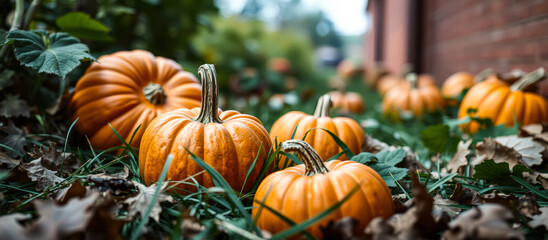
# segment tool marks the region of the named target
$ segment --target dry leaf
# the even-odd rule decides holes
[[[66,153],[57,151],[57,145],[55,142],[51,142],[47,150],[42,146],[38,147],[34,146],[33,151],[28,153],[28,154],[35,159],[40,159],[41,165],[51,170],[56,171],[60,170],[62,167],[63,171],[62,176],[66,177],[76,170],[80,167],[80,160],[71,153]]]
[[[387,144],[379,140],[368,135],[366,135],[362,142],[361,149],[362,152],[369,152],[374,154],[383,150],[390,148],[391,147]]]
[[[518,152],[521,156],[521,160],[524,165],[531,167],[534,165],[540,165],[542,162],[542,157],[541,153],[545,150],[544,146],[534,141],[532,137],[520,138],[516,136],[506,136],[502,137],[498,137],[494,139],[501,144]]]
[[[502,205],[509,208],[514,208],[519,205],[519,200],[515,195],[511,194],[507,194],[501,193],[496,190],[494,190],[494,191],[481,197],[483,203],[494,203]]]
[[[162,210],[160,203],[166,201],[173,202],[172,196],[163,193],[160,193],[158,197],[154,203],[152,203],[154,195],[158,187],[156,183],[153,184],[147,187],[140,183],[135,183],[139,191],[137,195],[133,197],[127,199],[123,202],[128,205],[128,218],[133,219],[138,213],[142,217],[147,210],[150,204],[154,204],[150,213],[150,217],[154,219],[157,223],[159,220],[160,214]],[[161,187],[159,191],[163,192],[168,185],[168,183],[164,182]]]
[[[181,233],[184,239],[192,239],[198,234],[204,230],[205,228],[200,222],[200,221],[193,216],[190,215],[190,209],[187,209],[183,214],[183,219],[181,223]]]
[[[5,170],[10,170],[18,166],[21,162],[21,160],[18,160],[11,157],[7,154],[2,151],[0,151],[0,169]]]
[[[24,227],[18,222],[20,221],[27,220],[30,216],[25,215],[20,213],[14,213],[8,215],[0,216],[0,235],[4,239],[22,239],[25,233]]]
[[[101,192],[110,192],[113,196],[118,197],[128,197],[134,194],[137,190],[137,185],[138,183],[124,179],[111,176],[104,174],[98,174],[94,175],[88,175],[87,182],[90,183],[90,187],[95,190]]]
[[[472,142],[471,138],[469,141],[464,142],[461,140],[458,144],[457,151],[453,157],[447,165],[448,171],[449,169],[451,173],[456,173],[460,167],[465,166],[468,164],[467,155],[471,153],[469,149],[469,147]]]
[[[356,229],[358,225],[358,221],[350,217],[345,217],[336,221],[329,221],[328,226],[321,226],[320,228],[323,234],[325,240],[338,240],[336,239],[345,240],[353,240],[358,239]]]
[[[1,143],[17,151],[22,154],[26,152],[27,142],[25,138],[23,130],[14,125],[12,121],[9,121],[8,126],[0,126],[0,132],[5,133],[0,138],[0,143]],[[0,147],[0,149],[6,151],[9,156],[13,158],[17,158],[19,156],[14,152],[10,150]]]
[[[449,229],[443,233],[442,238],[447,240],[460,239],[525,239],[522,233],[511,228],[507,221],[513,219],[513,215],[511,211],[501,205],[495,204],[484,204],[461,213],[458,217],[449,224]]]
[[[114,199],[107,193],[105,197],[101,198],[102,202],[96,206],[93,215],[88,224],[85,231],[85,239],[102,239],[117,240],[122,239],[121,233],[123,225],[127,222],[125,219],[117,219],[115,216],[118,211],[118,207],[115,203]]]
[[[525,194],[519,199],[519,202],[518,209],[521,214],[528,217],[532,217],[532,216],[540,213],[539,210],[539,206],[537,201],[538,197],[537,195],[532,193],[533,192],[529,192]]]
[[[479,193],[468,188],[463,187],[461,183],[457,183],[455,189],[449,199],[468,206],[473,205],[477,205],[481,204],[481,197]]]
[[[541,173],[536,171],[532,171],[530,172],[524,172],[523,174],[531,184],[541,184],[544,189],[547,190],[548,190],[548,173]]]
[[[461,211],[461,209],[456,207],[452,207],[451,205],[458,205],[458,203],[450,199],[445,199],[440,195],[436,195],[434,198],[434,215],[437,216],[441,214],[441,212],[445,212],[452,218],[453,218],[458,215]]]
[[[543,207],[538,210],[542,213],[537,215],[532,216],[532,220],[528,222],[530,227],[535,228],[543,226],[548,230],[548,207]]]
[[[53,171],[44,167],[41,163],[41,159],[37,159],[27,163],[22,164],[18,167],[20,171],[25,173],[31,180],[31,181],[36,182],[36,190],[41,191],[49,187],[52,187],[62,182],[65,179],[57,176],[57,171]]]
[[[86,196],[86,192],[87,192],[86,188],[82,185],[80,181],[77,181],[73,183],[68,187],[64,188],[58,191],[55,197],[56,201],[57,201],[62,205],[66,203],[71,199],[78,197],[81,198]]]
[[[7,94],[4,100],[0,102],[0,116],[2,116],[8,118],[20,116],[26,117],[30,117],[30,109],[26,101],[20,99],[18,95],[15,95]]]

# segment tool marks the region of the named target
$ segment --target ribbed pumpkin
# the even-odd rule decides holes
[[[189,109],[183,108],[172,111],[159,116],[151,123],[144,133],[141,144],[139,158],[139,167],[141,176],[147,185],[154,181],[157,181],[168,154],[175,155],[166,177],[172,181],[182,180],[201,171],[201,167],[193,161],[187,150],[195,154],[217,170],[230,184],[235,189],[240,190],[245,180],[246,175],[257,154],[259,154],[254,170],[248,179],[244,191],[248,191],[255,181],[271,146],[268,133],[259,120],[253,116],[239,113],[231,110],[222,112],[218,107],[216,73],[213,65],[205,64],[198,69],[202,79],[202,104],[200,108]],[[214,186],[211,177],[205,173],[193,177],[205,187]],[[179,184],[178,187],[192,192],[195,188],[185,184]]]
[[[545,76],[545,70],[541,68],[524,76],[519,80],[510,86],[501,81],[487,81],[477,84],[468,91],[460,105],[459,110],[459,119],[469,115],[473,117],[488,118],[496,125],[504,124],[507,126],[513,126],[514,120],[518,123],[525,125],[548,122],[548,105],[543,97],[535,93],[524,92],[523,89],[537,81]],[[463,129],[468,132],[473,133],[477,132],[480,128],[480,124],[476,122],[470,122],[472,123],[463,125]],[[469,109],[475,109],[475,112],[468,113]]]
[[[328,159],[340,152],[340,148],[330,135],[326,131],[319,129],[309,130],[315,128],[321,128],[326,129],[336,135],[355,153],[360,151],[362,141],[365,136],[364,132],[360,125],[353,119],[346,117],[340,117],[330,118],[331,98],[328,94],[324,94],[319,100],[313,116],[299,111],[292,111],[287,113],[278,119],[273,125],[270,132],[271,140],[277,139],[279,143],[290,139],[296,127],[294,139],[302,139],[308,131],[305,141],[312,145],[323,159]],[[340,158],[347,159],[346,154]]]
[[[378,84],[377,87],[378,90],[381,95],[384,95],[389,91],[394,88],[395,88],[400,85],[404,85],[404,86],[408,85],[407,76],[410,74],[414,74],[417,75],[414,73],[409,73],[405,75],[406,77],[401,77],[390,75],[383,77]],[[420,87],[432,86],[436,86],[436,83],[434,79],[430,75],[426,74],[421,74],[419,75],[418,76],[417,85],[420,89]]]
[[[396,86],[389,91],[387,93],[384,97],[382,105],[383,107],[383,112],[387,115],[396,119],[400,118],[404,115],[412,115],[416,117],[420,116],[425,113],[437,111],[444,108],[445,104],[438,88],[436,85],[423,85],[421,86],[417,84],[417,75],[412,73],[407,75],[407,81]]]
[[[340,80],[333,84],[337,87],[337,91],[333,91],[328,93],[331,97],[333,108],[338,109],[342,113],[349,113],[353,114],[358,113],[363,113],[365,109],[363,99],[360,94],[353,92],[346,92],[346,84],[344,80]]]
[[[476,84],[483,81],[491,76],[496,76],[492,69],[486,69],[475,76],[467,72],[458,72],[453,74],[449,77],[445,81],[442,86],[441,93],[443,98],[447,100],[448,105],[454,106],[458,105],[458,98],[461,93],[465,90],[469,89]]]
[[[305,221],[323,212],[333,205],[342,200],[354,188],[359,185],[359,189],[345,202],[331,214],[315,224],[306,229],[310,233],[319,240],[323,237],[320,227],[325,227],[329,221],[336,220],[346,217],[351,217],[358,221],[357,231],[362,232],[371,220],[376,217],[388,218],[393,214],[394,210],[391,193],[384,181],[374,170],[367,166],[358,162],[334,160],[324,163],[311,146],[302,140],[289,140],[282,143],[281,149],[286,152],[297,152],[304,164],[299,165],[278,171],[266,177],[259,186],[254,198],[252,217],[257,219],[257,226],[272,233],[278,233],[290,227],[287,223],[265,207],[261,208],[261,203],[278,212],[297,223]]]
[[[139,125],[141,125],[130,146],[138,147],[143,133],[150,122],[160,114],[182,107],[192,108],[200,106],[200,84],[194,75],[185,71],[174,61],[160,57],[156,57],[149,52],[141,50],[133,51],[123,51],[101,57],[89,67],[81,79],[77,82],[71,104],[73,112],[73,119],[79,118],[76,127],[79,132],[88,136],[93,146],[102,149],[118,146],[122,144],[114,133],[109,124],[128,142]]]

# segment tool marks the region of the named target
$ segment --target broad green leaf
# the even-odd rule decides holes
[[[516,182],[512,180],[511,176],[523,178],[522,173],[530,171],[528,168],[522,165],[515,165],[510,172],[509,164],[505,162],[497,163],[493,160],[485,160],[483,163],[479,164],[474,167],[475,172],[473,176],[474,178],[479,179],[490,181],[503,185],[516,186]]]
[[[451,152],[455,152],[458,143],[460,139],[454,136],[451,136],[449,126],[442,124],[430,126],[422,131],[421,135],[421,139],[426,147],[431,151],[436,153]]]
[[[78,38],[85,39],[100,41],[112,41],[113,39],[107,33],[111,30],[99,21],[95,19],[90,18],[88,14],[80,12],[72,12],[59,17],[56,21],[57,26],[62,30],[60,31],[66,32],[73,36]]]
[[[381,151],[376,154],[376,158],[378,159],[379,163],[388,164],[386,165],[394,166],[399,163],[406,157],[406,151],[400,148],[399,149],[391,150],[385,150]]]
[[[395,181],[398,181],[404,178],[408,173],[408,169],[404,168],[400,168],[380,163],[376,163],[369,166],[373,169],[380,175],[389,187],[395,187],[397,186]]]
[[[8,33],[8,40],[14,40],[16,58],[20,61],[22,65],[29,67],[36,70],[40,73],[45,73],[54,74],[63,78],[76,67],[80,65],[80,61],[89,61],[96,59],[89,54],[89,50],[87,46],[81,43],[78,39],[71,36],[69,34],[60,32],[51,34],[43,30],[34,30],[30,31],[20,30],[15,30]]]
[[[7,39],[8,33],[7,31],[0,29],[0,47],[1,47],[5,45],[11,44],[13,41],[13,40],[8,41]]]
[[[367,152],[363,152],[361,153],[360,153],[351,158],[351,160],[357,162],[368,165],[372,163],[374,163],[378,162],[377,156],[374,155],[374,154]]]

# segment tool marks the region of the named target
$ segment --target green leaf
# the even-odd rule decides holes
[[[38,73],[45,73],[54,74],[63,78],[76,67],[80,65],[80,61],[89,61],[96,59],[89,54],[89,50],[87,46],[81,43],[78,39],[73,37],[66,33],[56,33],[50,34],[46,31],[42,30],[34,30],[30,31],[20,30],[16,30],[8,32],[8,40],[14,40],[16,58],[20,61],[22,65],[29,67],[38,71]]]
[[[388,165],[389,164],[376,163],[369,166],[376,171],[383,179],[389,187],[395,187],[397,186],[395,181],[398,181],[402,179],[406,176],[407,176],[408,170],[409,169],[404,168],[400,168]]]
[[[426,147],[432,152],[438,153],[449,152],[455,152],[457,148],[457,145],[459,141],[459,138],[455,136],[451,136],[449,126],[442,124],[434,125],[430,126],[422,131],[421,135],[421,139]]]
[[[530,171],[528,168],[522,165],[515,165],[510,172],[509,164],[505,162],[497,163],[493,160],[485,160],[483,163],[479,164],[474,167],[475,172],[473,176],[475,178],[494,182],[503,185],[516,186],[516,182],[512,180],[511,176],[523,178],[522,173]]]
[[[363,152],[356,155],[350,159],[350,160],[364,164],[368,165],[374,163],[378,162],[378,161],[377,157],[373,154],[368,152]]]
[[[9,40],[7,40],[8,32],[4,30],[0,29],[0,47],[4,46],[5,45],[11,44],[14,41],[12,40],[7,41]]]
[[[111,30],[99,21],[95,19],[90,18],[88,14],[81,12],[71,12],[59,17],[56,21],[57,26],[61,29],[61,31],[69,33],[69,34],[78,38],[85,39],[100,41],[111,41],[114,39],[107,34]]]
[[[400,149],[390,150],[385,150],[381,151],[376,154],[376,158],[377,158],[379,163],[388,164],[386,165],[394,166],[399,163],[405,158],[407,153],[403,149],[399,148]]]

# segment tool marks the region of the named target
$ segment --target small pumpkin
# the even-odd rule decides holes
[[[389,75],[382,78],[378,84],[377,88],[380,94],[384,95],[389,91],[399,85],[404,85],[404,86],[408,84],[407,77],[408,74],[413,74],[417,75],[414,73],[409,73],[404,76],[405,77],[400,77],[392,75]],[[426,74],[420,74],[419,76],[418,74],[417,86],[419,87],[432,86],[436,86],[436,83],[434,79],[430,75]]]
[[[448,105],[454,106],[458,105],[459,101],[458,97],[460,96],[462,92],[470,88],[476,84],[485,80],[490,81],[491,76],[496,76],[492,69],[486,69],[475,76],[467,72],[458,72],[453,74],[443,83],[441,91],[442,95],[447,101]]]
[[[363,99],[359,93],[353,92],[346,92],[346,84],[342,80],[336,85],[337,91],[332,91],[328,93],[331,97],[333,105],[333,108],[338,109],[342,113],[349,113],[351,114],[362,113],[365,111],[365,107]]]
[[[359,185],[359,189],[345,202],[331,214],[306,230],[319,240],[323,238],[321,227],[325,227],[328,223],[345,217],[351,217],[358,221],[357,231],[361,232],[373,218],[379,217],[388,218],[394,213],[391,192],[379,174],[369,167],[359,162],[334,160],[324,163],[316,151],[308,144],[301,140],[289,140],[282,143],[281,148],[283,152],[297,152],[303,163],[299,165],[275,172],[266,177],[260,184],[254,197],[252,215],[259,227],[273,233],[277,233],[291,227],[268,208],[272,209],[282,214],[296,223],[301,223],[325,211],[330,207],[344,198],[354,188]],[[261,208],[261,203],[269,207]]]
[[[525,125],[548,122],[548,105],[545,99],[536,93],[524,92],[523,89],[532,84],[545,77],[545,72],[544,68],[540,68],[524,76],[519,80],[510,86],[501,81],[485,81],[477,84],[469,90],[463,99],[459,108],[459,118],[469,116],[483,118],[489,118],[496,125],[504,124],[507,126],[513,126],[514,120],[518,123]],[[474,133],[479,130],[480,124],[474,121],[468,124],[462,125],[464,131]],[[475,112],[469,112],[470,109],[475,109]]]
[[[202,79],[202,102],[201,107],[192,109],[182,108],[160,115],[149,126],[144,133],[140,147],[139,166],[141,176],[147,185],[158,180],[167,156],[172,153],[174,157],[166,178],[173,181],[181,180],[194,175],[203,169],[193,161],[187,150],[195,154],[217,170],[228,182],[233,188],[238,190],[242,189],[247,173],[254,160],[258,156],[255,166],[243,189],[248,192],[255,181],[271,147],[271,143],[268,133],[260,121],[253,116],[230,110],[224,112],[218,109],[218,93],[215,69],[213,65],[206,64],[199,67],[199,73]],[[211,177],[207,174],[201,174],[193,177],[205,187],[214,186]],[[181,184],[177,187],[187,191],[195,190],[191,185]]]
[[[71,104],[73,112],[73,120],[79,118],[76,124],[76,129],[81,133],[88,136],[91,143],[95,148],[106,149],[122,144],[109,125],[116,130],[125,141],[129,142],[138,126],[141,126],[133,138],[131,146],[138,147],[143,133],[151,121],[161,114],[179,108],[186,107],[191,108],[200,106],[200,84],[194,75],[185,71],[174,61],[161,57],[156,57],[149,52],[140,50],[123,51],[101,57],[87,69],[82,78],[77,82]]]
[[[354,61],[349,59],[346,59],[342,61],[337,65],[337,75],[346,80],[355,76],[363,74],[363,67],[358,63]]]
[[[308,131],[305,141],[314,147],[322,159],[328,159],[340,152],[340,148],[330,135],[325,131],[318,129],[310,130],[314,128],[322,128],[331,132],[337,136],[355,153],[360,151],[362,141],[365,136],[364,132],[360,125],[353,119],[346,117],[340,117],[330,118],[331,98],[328,94],[324,94],[319,100],[313,116],[299,111],[292,111],[287,113],[278,119],[273,125],[270,132],[271,140],[277,139],[279,143],[290,139],[295,130],[294,139],[302,139]],[[341,157],[346,160],[346,154]]]
[[[411,115],[415,117],[421,116],[423,113],[434,112],[445,107],[445,104],[438,88],[436,85],[417,85],[417,75],[413,73],[407,75],[407,81],[396,86],[394,88],[387,92],[383,99],[383,103],[382,104],[384,113],[389,116],[398,119],[402,117],[402,115]]]

